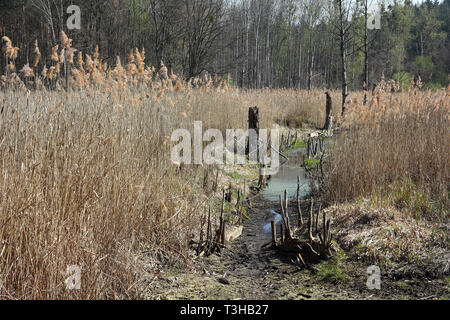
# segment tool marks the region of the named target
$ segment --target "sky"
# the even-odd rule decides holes
[[[377,7],[377,5],[380,1],[384,1],[382,0],[371,0],[371,1],[369,0],[369,3],[372,2],[372,6],[371,4],[372,10],[370,11],[376,11]],[[418,5],[416,4],[420,4],[426,1],[427,0],[412,0],[412,3]],[[385,2],[389,2],[389,0],[384,0]],[[439,2],[441,2],[444,0],[439,0]]]

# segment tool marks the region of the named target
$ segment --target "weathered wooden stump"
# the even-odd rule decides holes
[[[246,155],[250,157],[250,159],[254,159],[259,162],[258,152],[259,150],[259,134],[260,124],[259,113],[259,109],[256,105],[255,107],[249,108],[248,119],[248,123],[249,135],[248,142],[246,148]]]
[[[332,99],[329,93],[327,91],[326,94],[326,122],[324,128],[324,130],[330,130],[332,127]]]

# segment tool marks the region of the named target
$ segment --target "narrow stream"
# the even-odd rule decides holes
[[[303,156],[306,152],[305,148],[299,148],[286,152],[286,156],[290,159],[282,164],[278,173],[271,178],[268,182],[268,184],[261,194],[264,199],[273,203],[273,206],[278,210],[268,210],[268,211],[264,218],[265,221],[262,232],[267,235],[268,238],[271,233],[271,221],[275,221],[276,225],[277,233],[280,233],[280,227],[283,222],[282,215],[278,212],[280,206],[279,203],[279,196],[283,194],[286,189],[288,191],[288,200],[295,200],[297,196],[297,177],[300,177],[300,194],[301,198],[306,196],[311,192],[310,183],[311,181],[308,177],[305,170],[301,167],[303,159]]]
[[[299,148],[286,152],[286,156],[290,159],[281,165],[279,172],[270,179],[266,188],[261,193],[265,200],[273,202],[279,202],[279,196],[283,194],[287,189],[289,201],[290,200],[296,199],[297,187],[297,177],[300,176],[301,196],[302,198],[310,193],[310,182],[305,171],[301,166],[302,164],[303,156],[306,152],[305,148]],[[279,160],[283,162],[283,159]]]

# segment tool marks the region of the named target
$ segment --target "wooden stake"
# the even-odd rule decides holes
[[[303,223],[302,211],[301,213],[300,196],[300,178],[298,175],[297,180],[297,207],[298,219],[298,223],[299,227],[302,227],[304,222]]]
[[[221,235],[221,246],[224,247],[225,245],[225,235],[226,225],[226,221],[223,221]]]
[[[219,236],[217,240],[219,243],[220,245],[221,241],[223,228],[223,217],[225,201],[225,190],[223,189],[222,203],[221,208],[220,220],[219,229]]]
[[[281,223],[280,228],[280,239],[282,245],[284,242],[284,235],[283,230],[283,226]]]
[[[313,238],[312,234],[313,222],[313,212],[314,200],[315,199],[311,198],[311,205],[309,217],[308,222],[308,239],[310,243],[312,242]]]
[[[207,236],[206,240],[209,244],[210,243],[211,233],[211,208],[209,207],[208,217],[207,226]]]
[[[292,239],[292,233],[290,227],[290,221],[288,213],[288,205],[287,190],[285,190],[284,193],[284,202],[282,199],[281,195],[279,196],[282,213],[283,221],[285,225],[285,231],[286,239]]]
[[[273,219],[271,222],[272,241],[275,246],[276,244],[277,239],[276,224],[274,220]]]
[[[315,232],[318,233],[319,233],[318,226],[318,222],[321,209],[322,205],[320,202],[319,207],[319,209],[316,216],[315,223]]]

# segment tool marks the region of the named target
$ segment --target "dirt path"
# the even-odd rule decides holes
[[[189,270],[169,272],[148,284],[148,290],[145,295],[145,299],[174,299],[179,300],[188,299],[201,300],[205,299],[234,300],[280,300],[295,299],[295,300],[312,299],[429,299],[438,298],[446,294],[446,285],[442,280],[428,281],[422,280],[401,282],[383,278],[382,290],[369,290],[366,286],[367,276],[366,272],[367,266],[350,260],[344,261],[341,267],[346,276],[347,280],[340,283],[319,278],[314,269],[301,269],[291,262],[290,258],[281,256],[273,250],[261,248],[271,240],[270,235],[263,232],[263,227],[269,220],[271,210],[278,210],[277,204],[265,201],[259,196],[255,196],[249,207],[249,214],[251,218],[244,223],[244,231],[241,237],[234,241],[222,254],[199,258]]]

